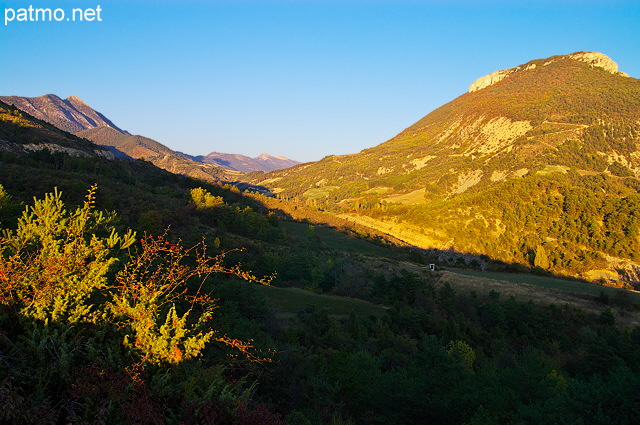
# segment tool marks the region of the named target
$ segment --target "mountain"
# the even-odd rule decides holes
[[[255,171],[260,171],[267,172],[290,167],[301,163],[300,162],[281,156],[274,156],[264,153],[255,158],[251,158],[243,155],[213,152],[205,156],[190,157],[194,160],[208,164],[219,165],[229,169],[239,171],[245,173]]]
[[[145,161],[119,161],[42,152],[18,153],[35,148],[88,154],[102,148],[0,102],[0,149],[19,152],[0,152],[0,306],[2,423],[80,423],[353,424],[605,424],[633,424],[639,416],[640,293],[541,277],[498,274],[500,281],[449,271],[431,271],[425,265],[435,262],[436,253],[385,247],[387,241],[320,210],[169,173]],[[438,229],[457,245],[481,241],[487,253],[495,232],[503,231],[498,241],[505,253],[518,254],[526,243],[535,248],[533,262],[540,270],[557,266],[558,260],[584,263],[574,248],[604,251],[637,248],[637,178],[621,168],[598,171],[598,161],[566,171],[557,164],[461,188],[452,176],[429,186],[428,199],[413,196],[411,179],[385,181],[386,186],[367,186],[376,178],[389,178],[395,171],[376,175],[381,163],[421,165],[393,155],[392,147],[409,156],[410,152],[391,145],[389,155],[370,168],[371,157],[335,157],[346,166],[335,182],[315,163],[268,175],[295,199],[384,227],[398,222],[405,228]],[[637,134],[624,131],[627,119],[620,116],[613,131],[566,141],[609,151],[612,142],[621,159],[634,156],[623,151],[626,142]],[[163,148],[150,139],[124,135],[111,128],[99,127],[103,138],[151,156]],[[452,152],[448,169],[481,169],[488,157],[455,159]],[[284,184],[291,173],[316,183],[310,190]],[[507,83],[516,73],[472,93],[481,93]],[[376,246],[335,231],[339,228],[377,242]],[[600,85],[604,97],[623,95],[613,86]],[[345,197],[340,194],[342,182],[354,193]],[[455,139],[466,144],[464,131]]]
[[[252,183],[264,186],[281,197],[294,199],[377,228],[421,247],[458,250],[479,255],[486,267],[488,258],[553,272],[593,279],[638,282],[640,252],[640,81],[618,71],[616,63],[601,53],[578,52],[537,60],[483,77],[472,84],[468,92],[435,110],[387,142],[352,155],[330,156],[318,162],[300,165],[253,178]]]
[[[242,155],[224,154],[215,152],[205,156],[194,157],[174,151],[154,140],[122,130],[102,114],[96,111],[76,95],[64,99],[52,94],[32,98],[16,96],[0,96],[0,100],[25,112],[36,118],[50,123],[63,130],[86,138],[99,145],[105,146],[117,157],[140,159],[144,158],[158,166],[172,172],[202,179],[236,179],[239,174],[236,172],[269,171],[289,167],[300,163],[284,157],[272,156],[264,153],[254,159]]]
[[[161,168],[171,172],[205,180],[224,180],[235,179],[241,174],[235,171],[227,169],[217,165],[204,164],[193,160],[185,155],[170,149],[157,141],[142,136],[123,133],[109,127],[97,127],[77,132],[79,136],[90,140],[97,144],[114,149],[132,158],[146,160]]]
[[[26,155],[2,152],[0,158],[0,323],[3,347],[2,414],[14,423],[53,423],[73,417],[78,422],[133,423],[285,424],[294,424],[436,424],[561,423],[588,423],[593,416],[602,419],[599,423],[636,423],[640,351],[638,293],[564,281],[571,292],[533,286],[534,276],[499,275],[515,283],[426,269],[432,257],[413,250],[389,250],[337,232],[342,227],[334,217],[332,227],[284,220],[283,201],[171,174],[145,161],[115,161],[40,153]],[[0,113],[0,133],[15,145],[34,136],[28,115],[13,109]],[[248,284],[239,278],[272,283],[275,287]],[[295,213],[306,215],[308,208],[295,205]],[[577,286],[587,287],[584,293],[574,293]],[[212,331],[223,337],[207,339]],[[558,279],[539,278],[544,284]],[[207,391],[184,391],[196,387]]]
[[[112,128],[122,133],[127,133],[114,125],[110,120],[100,113],[94,110],[77,96],[71,96],[64,100],[57,96],[52,94],[31,98],[16,96],[0,96],[0,100],[19,109],[28,113],[34,117],[50,123],[63,130],[74,133],[91,128],[103,126]]]
[[[113,154],[106,149],[58,128],[47,122],[34,117],[0,100],[0,151],[24,153],[45,150],[52,152],[63,152],[75,157],[99,156],[105,158],[114,158]]]
[[[174,151],[154,140],[138,135],[132,135],[116,126],[106,117],[89,106],[77,96],[71,96],[64,100],[54,95],[48,95],[32,98],[13,96],[0,97],[1,100],[18,108],[43,121],[50,123],[59,128],[68,132],[90,140],[96,144],[107,147],[112,156],[147,160],[157,166],[171,172],[206,180],[235,180],[240,173],[214,164],[205,164],[195,161],[183,154]]]

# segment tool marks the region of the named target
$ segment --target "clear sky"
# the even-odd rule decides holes
[[[218,0],[94,0],[0,1],[0,11],[5,12],[0,27],[0,95],[37,96],[52,93],[64,98],[76,94],[123,129],[158,140],[171,148],[194,155],[221,152],[256,156],[263,152],[304,161],[318,160],[327,155],[353,153],[386,141],[434,109],[464,93],[472,81],[496,70],[513,67],[537,58],[580,51],[598,51],[611,57],[627,74],[640,79],[640,1],[603,0],[503,1],[315,0]],[[10,20],[12,11],[27,7],[60,9],[51,22]],[[93,9],[93,21],[66,21],[74,8]]]

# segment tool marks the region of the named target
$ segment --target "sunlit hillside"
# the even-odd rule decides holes
[[[618,72],[616,64],[604,55],[592,53],[577,53],[536,60],[479,80],[492,84],[479,86],[437,109],[387,142],[353,155],[330,156],[320,161],[253,177],[252,182],[266,187],[279,196],[384,228],[391,234],[422,247],[449,248],[556,273],[576,276],[623,285],[625,281],[638,281],[637,263],[640,259],[638,177],[640,173],[640,81]]]

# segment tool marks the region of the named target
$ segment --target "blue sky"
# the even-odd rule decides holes
[[[101,8],[101,22],[0,22],[0,95],[37,96],[53,92],[63,98],[75,94],[129,132],[150,137],[176,150],[195,155],[216,151],[256,156],[264,152],[304,161],[318,160],[327,155],[355,153],[389,139],[431,111],[465,92],[472,81],[495,70],[513,67],[533,59],[580,51],[599,51],[611,57],[627,74],[640,79],[640,1],[515,1],[304,0],[204,1],[35,0],[31,1],[0,1],[0,11],[27,7],[61,9],[70,14],[71,8]]]

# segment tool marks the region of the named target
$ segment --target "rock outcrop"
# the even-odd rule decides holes
[[[522,65],[517,67],[504,70],[500,70],[478,79],[472,83],[469,89],[469,92],[474,92],[480,90],[484,88],[492,85],[502,80],[510,75],[515,72],[528,70],[533,69],[537,66],[533,64],[526,66]]]
[[[566,59],[571,59],[587,63],[594,67],[599,67],[610,73],[627,77],[627,74],[618,70],[618,65],[606,55],[596,52],[578,52],[567,55],[551,57],[549,61],[545,62],[543,67],[557,60]],[[497,71],[476,80],[470,85],[469,92],[474,92],[497,83],[515,72],[525,71],[535,69],[537,65],[533,62],[525,65],[521,65],[516,67]]]
[[[595,52],[579,52],[568,55],[569,58],[587,63],[594,67],[599,67],[610,73],[615,74],[619,74],[618,67],[617,63],[616,63],[607,56],[601,53]]]

